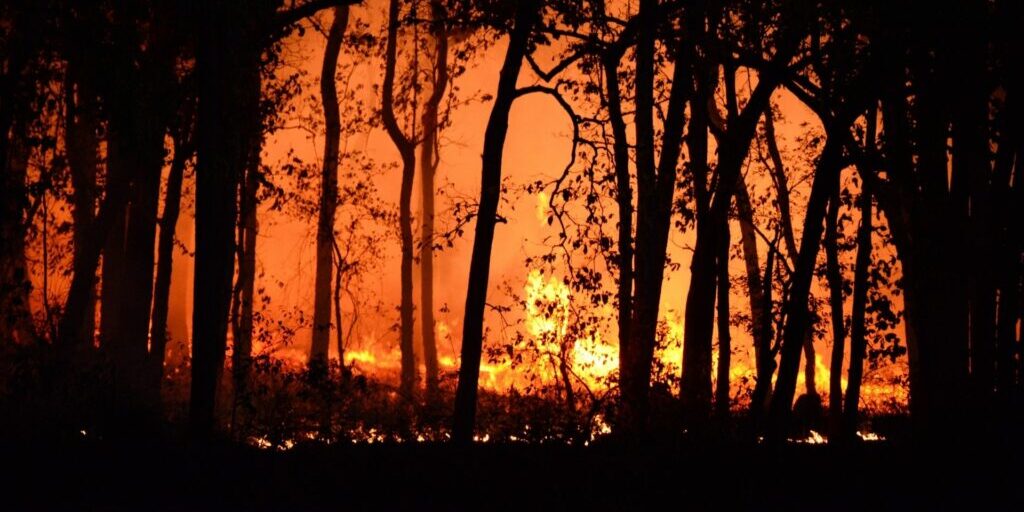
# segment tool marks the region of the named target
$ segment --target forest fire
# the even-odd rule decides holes
[[[508,312],[519,319],[508,327],[514,332],[503,337],[511,340],[505,348],[493,350],[491,357],[480,365],[480,387],[497,394],[532,392],[568,384],[580,391],[602,394],[616,391],[619,352],[614,333],[608,335],[600,331],[578,336],[580,329],[572,324],[578,313],[574,313],[572,292],[562,278],[531,269],[522,286],[521,310]],[[872,414],[900,414],[905,412],[908,404],[905,368],[898,364],[887,364],[877,368],[861,386],[861,407]],[[357,343],[361,348],[345,350],[345,363],[353,372],[397,386],[401,367],[401,352],[396,348],[386,349],[387,344],[373,337],[366,337]],[[734,350],[729,372],[733,401],[730,408],[738,412],[747,408],[756,377],[756,370],[744,346]],[[664,336],[655,353],[656,362],[665,374],[672,375],[681,371],[684,325],[669,313],[663,318]],[[815,353],[813,366],[814,386],[808,387],[805,382],[806,372],[801,372],[797,379],[798,389],[828,390],[832,373],[820,353]],[[368,443],[399,440],[376,429],[361,426],[345,434],[351,441]],[[442,373],[454,375],[459,367],[458,355],[442,350],[437,357]],[[612,427],[600,414],[592,418],[589,442],[611,433]],[[286,349],[273,355],[286,360],[294,369],[305,365],[305,353]],[[442,347],[449,344],[453,335],[453,326],[440,320],[434,329]],[[415,438],[419,442],[436,441],[450,438],[450,433],[443,430],[418,433]],[[793,440],[799,443],[819,444],[827,438],[813,431],[808,437]],[[268,445],[263,437],[250,440],[257,447],[283,449],[280,443]],[[866,441],[877,441],[882,439],[877,433],[858,433],[858,437]],[[503,439],[516,443],[522,437],[512,434]],[[713,353],[712,366],[718,366],[718,353]],[[843,390],[848,386],[844,375],[840,380]],[[486,433],[476,439],[492,438]],[[561,364],[564,360],[566,364],[564,376]],[[678,393],[678,385],[673,383],[673,391]]]
[[[973,0],[946,11],[915,2],[600,0],[298,0],[121,1],[11,0],[0,3],[0,443],[96,454],[178,446],[224,458],[225,467],[192,463],[184,474],[249,472],[243,480],[264,482],[256,461],[282,460],[320,470],[347,456],[388,462],[390,481],[423,483],[457,466],[460,487],[487,476],[520,484],[523,462],[476,474],[474,458],[538,457],[530,490],[553,484],[573,490],[583,459],[617,470],[587,483],[611,489],[629,478],[651,489],[731,487],[738,467],[750,489],[794,489],[778,475],[843,482],[824,455],[856,456],[867,467],[885,467],[888,455],[923,449],[944,455],[954,439],[993,444],[1018,442],[1024,408],[1024,112],[1020,101],[1024,7],[1010,0]],[[653,461],[694,473],[676,482],[648,482],[640,470]],[[289,493],[331,486],[284,484]],[[370,490],[366,475],[345,474]]]

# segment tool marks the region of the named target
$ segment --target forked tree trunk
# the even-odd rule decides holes
[[[439,0],[432,0],[430,4],[431,10],[431,33],[434,40],[434,63],[432,91],[424,107],[423,120],[423,138],[420,157],[422,212],[420,244],[422,337],[425,377],[426,398],[429,403],[437,399],[439,377],[438,357],[435,337],[433,247],[435,216],[435,175],[440,157],[435,153],[438,148],[438,122],[439,108],[448,84],[449,77],[448,62],[448,35],[445,26],[447,22],[443,6]]]
[[[471,259],[463,329],[460,366],[453,421],[453,441],[457,443],[470,443],[473,437],[483,339],[483,323],[489,278],[491,254],[500,195],[503,151],[508,129],[509,114],[516,95],[516,84],[534,26],[540,16],[541,4],[536,0],[523,0],[517,4],[515,18],[499,79],[498,87],[485,133],[482,161],[481,192]]]
[[[769,104],[769,99],[777,84],[776,78],[766,73],[752,93],[747,105],[735,119],[730,119],[727,133],[720,139],[718,173],[716,190],[705,222],[698,224],[697,238],[691,263],[691,279],[688,291],[685,310],[683,364],[680,393],[686,417],[696,423],[706,420],[711,409],[711,353],[716,283],[715,260],[720,247],[720,240],[730,204],[759,119]]]
[[[109,234],[104,255],[101,330],[101,348],[110,359],[112,374],[113,406],[120,417],[116,426],[131,429],[134,422],[147,422],[155,418],[152,381],[146,378],[148,372],[150,315],[152,306],[157,211],[159,200],[159,188],[164,156],[164,131],[167,122],[152,103],[142,107],[145,96],[141,86],[114,90],[124,98],[109,102],[111,115],[108,144],[108,170],[113,177],[135,176],[132,186],[127,207],[120,211],[114,231]],[[156,77],[135,77],[136,80],[155,81]]]
[[[832,191],[837,186],[840,172],[842,168],[843,147],[849,137],[848,129],[852,116],[848,111],[834,119],[827,125],[827,141],[819,159],[805,216],[802,240],[786,305],[787,316],[783,334],[782,355],[777,379],[771,403],[772,427],[768,433],[775,442],[784,436],[792,406],[799,367],[801,350],[805,350],[811,325],[811,313],[807,307],[814,268],[820,246],[826,209]],[[807,375],[808,395],[813,389],[813,375]],[[812,367],[814,363],[812,351],[807,364]]]
[[[412,265],[413,261],[413,244],[411,210],[411,201],[415,169],[415,134],[409,137],[404,134],[397,121],[394,110],[394,85],[397,63],[397,50],[400,9],[400,0],[390,0],[389,11],[385,63],[385,74],[382,87],[382,116],[386,131],[400,153],[402,169],[399,205],[399,219],[401,251],[400,289],[401,293],[400,316],[400,341],[401,363],[400,390],[404,399],[410,402],[414,400],[416,381],[416,368],[413,337],[414,322]]]
[[[635,286],[628,344],[620,347],[621,432],[626,435],[643,433],[647,428],[649,412],[649,391],[666,257],[667,242],[671,224],[672,202],[677,176],[677,167],[682,147],[692,70],[684,56],[690,52],[689,41],[682,39],[674,50],[675,56],[672,80],[661,136],[661,156],[656,158],[654,115],[655,37],[651,30],[641,30],[637,35],[636,115],[637,222],[635,244]],[[641,1],[638,17],[641,26],[650,27],[657,23],[657,1]]]
[[[93,294],[95,293],[96,273],[107,238],[123,215],[130,186],[135,176],[130,174],[108,179],[105,193],[95,220],[83,240],[81,257],[73,262],[72,277],[63,314],[59,323],[57,344],[64,349],[68,349],[86,346],[93,334],[82,331],[86,316],[95,314]],[[108,165],[108,177],[114,171]]]

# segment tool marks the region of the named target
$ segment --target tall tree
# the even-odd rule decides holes
[[[461,351],[461,359],[453,422],[453,441],[466,444],[472,440],[475,422],[479,376],[483,339],[483,324],[498,203],[500,199],[503,149],[508,130],[509,113],[517,93],[516,85],[525,56],[529,50],[531,35],[541,16],[542,4],[537,0],[522,0],[516,4],[514,19],[494,101],[485,131],[481,175],[481,195],[479,204],[470,266]]]
[[[416,162],[415,157],[416,136],[415,129],[408,135],[404,133],[398,123],[395,113],[394,87],[397,64],[397,51],[401,10],[399,0],[390,0],[389,8],[385,62],[385,72],[382,88],[382,117],[386,131],[400,153],[402,168],[399,205],[399,216],[401,251],[401,267],[400,276],[401,284],[400,327],[401,375],[400,388],[403,396],[408,400],[412,400],[416,383],[416,368],[413,338],[413,278],[412,274],[413,256],[413,243],[411,209],[411,201]],[[412,80],[418,81],[417,73],[413,71]],[[415,90],[419,85],[412,85]]]
[[[661,130],[661,153],[656,157],[654,111],[654,87],[657,70],[655,60],[657,33],[645,28],[656,26],[666,13],[660,12],[657,0],[643,0],[640,4],[637,16],[638,31],[636,36],[635,123],[637,193],[634,282],[635,287],[627,343],[620,346],[620,388],[622,411],[620,426],[624,433],[640,433],[646,430],[649,413],[649,391],[669,231],[671,224],[672,204],[686,121],[685,109],[692,89],[692,69],[686,59],[691,42],[684,37],[671,41],[673,70],[664,124]],[[703,14],[699,10],[686,15],[702,18]]]
[[[181,107],[171,135],[173,140],[173,157],[167,179],[163,210],[159,222],[160,229],[159,233],[157,267],[155,280],[151,332],[150,370],[148,378],[155,380],[147,386],[156,393],[155,398],[159,399],[160,383],[162,377],[167,348],[168,332],[168,317],[174,257],[174,245],[179,217],[185,168],[194,153],[192,143],[194,112],[194,103],[186,99]]]
[[[869,267],[871,262],[872,242],[872,197],[870,191],[866,186],[866,182],[862,181],[863,187],[858,201],[861,215],[861,220],[857,233],[857,249],[855,267],[853,298],[850,327],[850,361],[848,369],[847,386],[843,411],[841,438],[852,438],[856,431],[861,388],[863,377],[863,362],[867,352],[866,327],[865,323],[867,300]],[[833,366],[833,373],[838,370]]]
[[[420,159],[422,210],[420,242],[422,339],[425,368],[425,387],[428,401],[435,400],[438,389],[438,360],[435,336],[433,251],[434,245],[435,201],[435,177],[439,161],[438,149],[439,111],[449,80],[447,15],[441,0],[430,0],[431,19],[430,30],[434,43],[431,93],[425,103],[422,122],[423,136]]]
[[[100,133],[102,126],[99,97],[94,80],[90,80],[88,68],[96,63],[90,61],[91,53],[84,44],[77,47],[68,55],[65,86],[67,154],[73,189],[73,238],[75,267],[84,265],[86,241],[95,218],[98,195],[97,180],[100,163]],[[87,309],[93,313],[82,317],[83,324],[79,327],[80,332],[89,336],[89,343],[95,331],[95,271],[87,299]]]
[[[722,237],[727,227],[727,215],[743,164],[746,158],[758,121],[769,105],[770,97],[783,78],[777,68],[787,66],[799,40],[788,30],[783,30],[777,41],[772,64],[759,71],[758,81],[742,111],[738,108],[732,109],[725,123],[725,129],[719,136],[717,175],[714,196],[704,222],[698,222],[696,243],[691,264],[691,279],[685,309],[683,364],[680,393],[685,414],[691,421],[699,423],[708,417],[711,409],[711,351],[716,283],[715,263]],[[735,80],[727,75],[735,73],[727,68],[726,85]]]
[[[634,273],[633,248],[633,199],[632,178],[629,165],[630,158],[626,124],[624,120],[622,94],[619,77],[619,68],[627,46],[622,38],[618,43],[611,46],[602,57],[602,67],[604,71],[607,107],[613,136],[613,153],[615,172],[617,209],[618,213],[617,266],[618,270],[617,295],[617,322],[620,353],[620,361],[622,348],[628,345],[632,322]]]
[[[750,412],[756,422],[764,409],[771,390],[771,383],[775,367],[775,360],[772,348],[772,316],[771,291],[770,287],[773,258],[769,255],[766,266],[764,279],[762,279],[757,246],[756,229],[754,224],[753,211],[745,178],[741,178],[742,182],[737,185],[736,196],[736,209],[739,220],[749,302],[751,313],[751,328],[755,352],[756,382],[751,398]]]
[[[334,17],[328,33],[320,80],[321,99],[325,120],[325,141],[317,234],[315,291],[314,296],[313,335],[309,360],[311,369],[326,370],[327,364],[331,317],[331,290],[334,249],[334,223],[338,200],[338,165],[341,124],[336,83],[337,63],[348,22],[349,6],[334,8]],[[341,332],[340,324],[335,327]]]
[[[839,191],[838,186],[830,199],[825,221],[826,225],[825,231],[826,275],[829,291],[833,345],[830,359],[829,392],[829,416],[832,432],[838,434],[843,407],[842,402],[842,384],[841,379],[845,348],[845,326],[843,308],[844,299],[843,294],[844,284],[839,259]]]
[[[196,71],[198,102],[196,133],[196,216],[192,349],[192,374],[190,398],[190,425],[194,435],[204,437],[212,434],[217,390],[223,365],[234,263],[237,182],[246,167],[247,145],[259,123],[247,117],[257,110],[259,83],[259,55],[250,24],[260,21],[244,17],[239,20],[232,3],[222,0],[205,3],[196,11],[197,30]]]
[[[190,396],[190,424],[193,434],[201,438],[212,435],[218,383],[223,368],[235,251],[234,225],[236,221],[238,184],[248,169],[254,169],[252,159],[259,154],[262,132],[260,113],[261,57],[269,45],[287,33],[295,23],[328,7],[358,3],[352,0],[311,0],[279,11],[279,0],[262,0],[244,5],[228,0],[213,0],[191,8],[196,30],[196,72],[199,103],[196,131],[196,250],[194,284],[192,352],[193,367]]]
[[[843,149],[850,137],[849,130],[859,107],[846,103],[835,115],[826,121],[826,143],[818,160],[804,221],[803,234],[786,304],[786,316],[778,377],[771,403],[773,426],[771,433],[777,439],[784,434],[784,430],[792,405],[801,353],[807,343],[811,313],[808,307],[808,301],[815,263],[820,248],[826,210],[832,191],[837,186],[840,172],[843,167]]]
[[[115,407],[123,418],[119,423],[128,424],[136,420],[151,421],[155,416],[152,381],[146,378],[150,351],[149,340],[153,285],[157,217],[160,183],[165,154],[164,142],[173,112],[172,101],[165,100],[172,95],[176,58],[180,51],[180,42],[175,30],[178,11],[170,4],[155,2],[134,7],[115,5],[111,13],[110,77],[103,83],[104,104],[109,120],[107,143],[108,194],[113,195],[113,181],[132,178],[126,206],[118,210],[104,246],[104,255],[100,327],[101,347],[111,363]]]
[[[237,274],[233,290],[230,316],[232,332],[232,373],[236,404],[244,403],[248,398],[249,389],[248,382],[251,365],[256,271],[256,253],[259,224],[257,213],[259,205],[258,193],[263,178],[259,166],[259,147],[259,143],[249,146],[252,153],[248,159],[248,164],[239,180],[238,189],[238,210],[236,248]]]

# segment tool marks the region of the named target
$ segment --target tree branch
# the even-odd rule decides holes
[[[310,0],[300,5],[278,13],[274,22],[274,28],[278,29],[282,29],[299,22],[306,18],[316,14],[320,11],[328,8],[344,6],[348,5],[361,4],[363,0]]]

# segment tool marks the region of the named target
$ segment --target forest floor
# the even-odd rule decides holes
[[[263,450],[234,444],[196,445],[180,442],[120,443],[86,440],[37,446],[0,444],[0,510],[647,510],[662,508],[689,510],[757,509],[768,510],[916,510],[1006,509],[1006,503],[1021,502],[1023,452],[1018,448],[982,446],[955,440],[948,449],[928,450],[885,442],[869,443],[842,449],[823,445],[793,445],[772,449],[758,445],[666,444],[628,447],[608,444],[589,446],[480,444],[466,448],[437,444],[365,444],[341,446],[298,446],[288,451]]]

